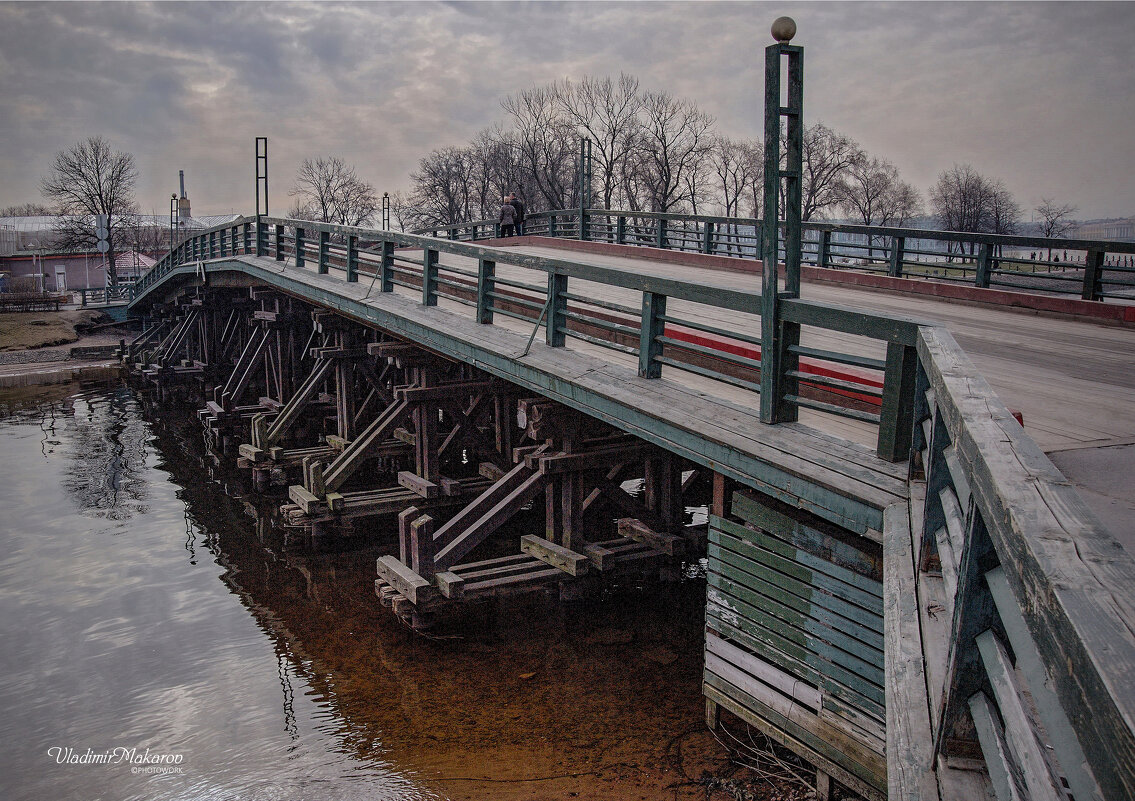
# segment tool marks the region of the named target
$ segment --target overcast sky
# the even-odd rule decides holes
[[[1004,181],[1027,211],[1047,197],[1079,206],[1079,218],[1135,215],[1135,3],[882,3],[617,2],[284,4],[280,3],[1,3],[0,18],[0,205],[42,200],[37,189],[54,153],[96,133],[134,155],[141,173],[137,197],[144,212],[168,213],[168,199],[183,168],[195,214],[253,211],[253,137],[269,136],[271,211],[282,214],[290,204],[287,194],[300,159],[329,154],[342,156],[380,191],[404,189],[419,158],[435,147],[465,144],[476,131],[504,117],[499,99],[518,90],[564,78],[631,72],[645,86],[696,100],[728,136],[754,137],[760,134],[764,48],[772,19],[787,13],[799,23],[795,43],[805,46],[805,119],[824,122],[898,165],[903,177],[925,193],[941,170],[963,162]]]

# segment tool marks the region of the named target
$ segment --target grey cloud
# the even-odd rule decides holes
[[[143,208],[163,209],[180,168],[186,169],[195,211],[247,210],[252,194],[252,137],[270,136],[273,210],[283,210],[294,170],[302,158],[331,152],[353,163],[379,190],[404,187],[419,158],[433,148],[466,142],[477,130],[504,118],[499,99],[527,86],[590,74],[636,73],[645,85],[695,99],[732,136],[759,136],[763,53],[771,20],[784,12],[796,17],[806,52],[806,115],[852,135],[870,151],[896,162],[906,178],[924,191],[942,169],[963,161],[1004,180],[1027,209],[1047,194],[1078,204],[1084,216],[1135,212],[1131,126],[1135,124],[1135,62],[1128,53],[1135,33],[1135,5],[1120,3],[609,3],[154,3],[0,3],[0,205],[38,199],[37,183],[55,152],[94,132],[136,155],[143,174],[138,198]]]

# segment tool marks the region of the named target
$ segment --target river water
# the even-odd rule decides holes
[[[395,549],[389,536],[365,536],[315,549],[271,525],[271,506],[241,493],[240,478],[211,463],[189,410],[158,409],[127,387],[0,396],[0,753],[0,796],[9,799],[277,799],[610,798],[705,797],[690,781],[723,755],[701,724],[700,665],[703,582],[695,578],[657,588],[628,587],[596,601],[561,603],[541,596],[451,614],[430,637],[409,633],[374,597],[374,559]]]

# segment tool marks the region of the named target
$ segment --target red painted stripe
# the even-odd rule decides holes
[[[762,350],[758,347],[708,334],[668,324],[665,328],[665,335],[671,338],[758,361]],[[882,390],[883,382],[870,372],[844,365],[832,367],[826,362],[802,356],[800,360],[800,371],[808,374],[854,382]],[[827,386],[815,385],[823,390],[881,407],[881,399],[875,396]]]

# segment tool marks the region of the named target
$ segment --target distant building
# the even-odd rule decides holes
[[[85,252],[63,252],[55,245],[54,233],[61,218],[56,216],[0,218],[0,275],[7,275],[9,287],[10,279],[28,276],[33,277],[36,288],[45,291],[64,291],[105,286],[108,280],[104,257],[96,251]],[[137,215],[134,221],[138,236],[137,247],[119,252],[115,260],[118,277],[128,280],[143,274],[169,246],[170,220],[169,215]],[[188,234],[238,219],[240,215],[228,214],[197,217],[177,217],[178,239],[184,239]],[[188,201],[186,197],[184,209],[188,212]]]
[[[1113,241],[1135,241],[1135,217],[1092,221],[1081,224],[1075,231],[1070,233],[1071,237],[1082,239]]]

